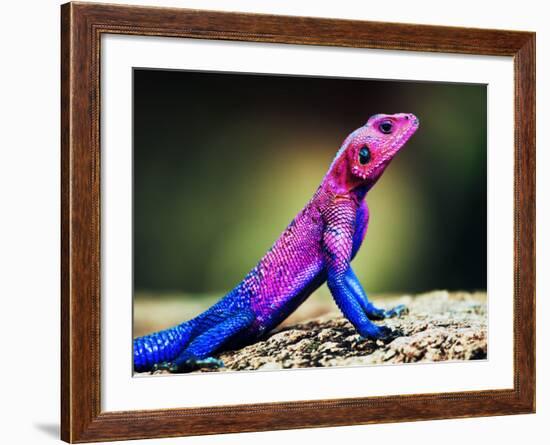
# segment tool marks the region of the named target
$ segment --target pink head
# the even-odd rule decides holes
[[[419,121],[415,115],[407,113],[401,113],[392,115],[380,114],[372,116],[365,125],[352,132],[344,141],[328,173],[337,187],[352,190],[359,186],[366,186],[370,188],[379,178],[389,163],[419,127]]]

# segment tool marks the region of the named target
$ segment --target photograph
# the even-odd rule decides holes
[[[133,141],[133,376],[388,365],[485,360],[491,355],[487,345],[487,84],[161,69],[134,67],[132,73]]]

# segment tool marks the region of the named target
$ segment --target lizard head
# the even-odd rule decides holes
[[[409,113],[390,114],[378,114],[370,117],[366,124],[353,132],[347,137],[335,159],[333,172],[339,177],[339,183],[344,182],[349,190],[362,185],[373,186],[390,162],[399,151],[416,131],[419,126],[418,118],[414,115]]]
[[[417,117],[412,114],[401,113],[392,115],[380,114],[372,116],[364,126],[352,133],[346,149],[348,156],[349,165],[352,175],[362,180],[375,181],[379,177],[390,162],[415,132],[420,124]]]

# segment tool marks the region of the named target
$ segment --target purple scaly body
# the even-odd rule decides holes
[[[390,337],[393,333],[386,327],[371,322],[400,314],[405,308],[401,306],[387,311],[375,307],[368,299],[350,264],[361,245],[367,229],[369,212],[364,198],[396,154],[418,128],[418,119],[412,114],[401,113],[392,115],[379,114],[371,117],[366,124],[353,132],[346,138],[314,196],[298,214],[267,253],[236,287],[209,309],[196,317],[177,326],[139,338],[134,339],[134,369],[138,372],[165,368],[173,372],[184,372],[203,367],[216,367],[224,365],[211,355],[224,349],[233,348],[255,341],[275,327],[296,309],[313,291],[326,282],[340,310],[363,337],[374,339]]]

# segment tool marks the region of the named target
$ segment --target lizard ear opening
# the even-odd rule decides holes
[[[370,148],[366,145],[360,149],[359,154],[359,161],[361,165],[365,165],[366,164],[370,161],[371,157]]]

